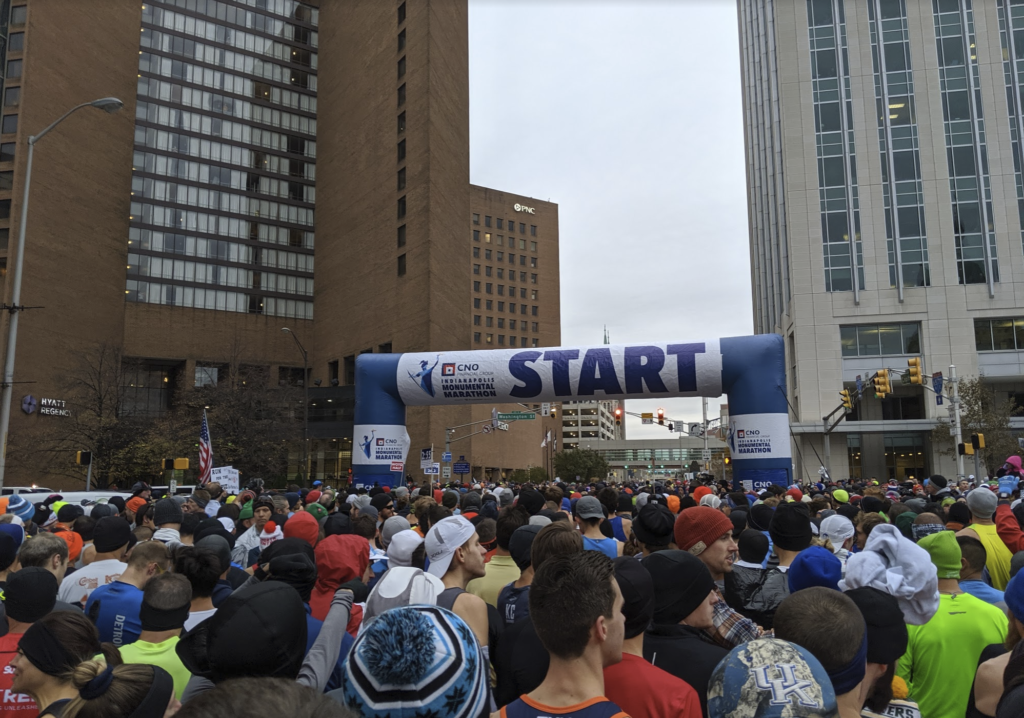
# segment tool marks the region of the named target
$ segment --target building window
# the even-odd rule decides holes
[[[530,260],[530,265],[532,268],[536,268],[538,266],[538,262],[537,257],[531,257]]]
[[[474,315],[473,324],[476,326],[480,326],[481,322],[481,316],[479,315]]]
[[[537,316],[538,314],[538,306],[534,305],[531,308],[531,312],[532,316]]]
[[[397,126],[397,132],[400,133],[404,132],[406,128],[406,112],[403,112],[398,115]]]
[[[401,25],[406,19],[406,3],[402,2],[398,8],[398,24]]]
[[[537,322],[532,322],[531,325],[531,331],[535,333],[539,331]]]
[[[520,288],[520,298],[525,299],[527,295],[527,291],[525,287],[521,287],[523,288]]]
[[[18,59],[19,60],[10,60],[7,65],[7,74],[6,79],[9,80],[22,78],[22,60]]]
[[[493,301],[491,300],[486,300],[486,307],[485,307],[487,311],[491,311],[493,308]]]
[[[215,366],[204,366],[198,365],[195,367],[194,382],[194,387],[199,388],[208,386],[213,387],[217,386],[218,380],[219,368]]]
[[[10,87],[5,90],[4,95],[4,106],[9,107],[18,106],[20,99],[20,87]]]
[[[525,315],[527,314],[527,305],[521,303],[520,308],[520,314]]]
[[[397,204],[397,216],[400,220],[406,216],[406,197],[404,196],[399,198]]]
[[[400,254],[397,259],[397,272],[398,276],[405,276],[406,272],[406,254]]]
[[[473,291],[476,292],[480,292],[480,287],[481,283],[478,281],[474,281],[473,284]]]
[[[14,143],[2,143],[0,146],[0,162],[10,162],[14,160],[14,156],[16,144]]]
[[[530,297],[533,300],[537,300],[538,296],[538,290],[531,290]]]
[[[478,343],[477,344],[481,343],[481,333],[479,332],[474,332],[473,336],[474,338],[474,343]]]
[[[343,358],[343,362],[345,379],[345,385],[354,385],[355,381],[355,355],[350,355]]]
[[[398,227],[397,236],[397,247],[404,247],[406,244],[406,225],[402,225]]]
[[[520,266],[526,266],[526,255],[520,255],[519,260]]]
[[[10,8],[10,25],[15,26],[25,25],[27,18],[27,5],[21,5]]]
[[[537,338],[533,338],[532,341],[532,347],[538,347],[539,345],[539,341]]]
[[[525,250],[526,248],[526,240],[524,239],[520,239],[519,242],[519,249],[521,250]]]
[[[476,213],[472,213],[472,222],[475,226],[480,224],[480,214]]]
[[[509,312],[513,314],[517,313],[516,312],[516,304],[511,302],[510,302],[508,306],[509,306]]]
[[[1008,318],[1006,319],[978,319],[974,320],[976,344],[977,351],[1024,351],[1024,318]]]
[[[480,254],[480,248],[478,247],[473,247],[472,250],[473,250],[472,255],[475,258],[479,258]]]
[[[486,327],[493,327],[493,318],[491,317],[486,317],[485,323],[486,322]]]
[[[516,337],[514,336],[509,336],[509,346],[516,346]]]
[[[490,216],[485,216],[485,226],[487,227],[491,227],[492,225],[492,217]]]
[[[398,35],[398,51],[404,50],[406,45],[406,30],[403,29]]]
[[[11,51],[22,51],[24,47],[24,32],[19,32],[17,33],[11,33],[9,37],[9,44],[8,49]]]
[[[531,225],[530,228],[530,232],[531,236],[537,236],[537,226],[535,225]]]
[[[398,78],[402,78],[405,74],[406,70],[406,58],[404,57],[400,58],[397,64],[397,68]]]
[[[493,287],[492,283],[486,283],[485,286],[485,293],[489,294],[493,294]]]
[[[485,259],[489,261],[492,259],[492,250],[490,249],[485,249]]]
[[[406,156],[406,140],[403,139],[398,143],[397,148],[397,158],[399,162],[403,161]]]
[[[497,278],[502,279],[504,279],[504,269],[500,267],[498,268],[497,269]]]
[[[499,296],[504,296],[504,291],[505,285],[501,284],[497,284],[497,291]]]
[[[906,434],[885,434],[884,439],[887,473],[886,479],[893,478],[898,481],[918,479],[927,475],[925,471],[924,450],[924,438],[922,434],[914,433]]]
[[[13,171],[0,172],[0,191],[9,190],[13,189]]]
[[[505,302],[501,301],[498,304],[497,311],[501,312],[505,310]]]
[[[912,355],[921,354],[920,323],[840,326],[842,357],[866,357]]]
[[[480,273],[480,265],[478,264],[474,264],[473,267],[473,274],[475,275],[479,275]]]
[[[398,106],[404,106],[406,99],[406,85],[404,82],[398,89]]]
[[[333,360],[328,362],[328,366],[329,384],[332,386],[337,386],[339,382],[339,364],[338,360]]]
[[[505,327],[505,322],[504,318],[500,317],[497,320],[497,327],[500,328],[504,329]]]
[[[0,219],[10,219],[11,203],[11,199],[6,199],[4,200],[0,200]]]
[[[490,232],[485,232],[484,235],[484,242],[490,244],[492,240],[492,236]]]
[[[473,235],[473,241],[478,242],[480,241],[480,231],[478,230],[474,230],[472,231]]]
[[[488,277],[492,276],[492,267],[490,266],[486,266],[485,269],[485,276],[489,276]]]
[[[498,217],[496,220],[496,228],[499,229],[503,229],[504,227],[504,222],[503,218]]]
[[[521,283],[526,281],[526,273],[524,272],[520,272],[519,275]]]
[[[520,223],[519,226],[519,233],[521,234],[525,234],[526,230],[526,228],[525,223]]]
[[[497,235],[497,242],[498,246],[504,246],[504,239],[503,235]]]

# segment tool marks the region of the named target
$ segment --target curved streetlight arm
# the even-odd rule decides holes
[[[91,106],[94,103],[88,102],[77,105],[69,110],[37,134],[29,137],[28,140],[29,145],[33,145],[49,132],[75,112],[83,108]]]

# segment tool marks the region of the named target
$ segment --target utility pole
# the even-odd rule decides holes
[[[703,454],[702,459],[708,456],[708,433],[707,410],[707,397],[702,397],[703,433]],[[703,461],[704,465],[705,471],[710,471],[710,461]]]
[[[962,441],[961,409],[955,365],[950,365],[949,369],[950,373],[951,397],[954,413],[954,446],[958,446]],[[957,452],[957,476],[958,480],[965,478],[963,456]]]

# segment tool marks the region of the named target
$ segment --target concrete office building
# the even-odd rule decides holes
[[[745,129],[755,331],[781,333],[785,338],[796,477],[813,480],[821,463],[830,463],[833,476],[917,478],[933,473],[956,474],[955,461],[931,441],[931,431],[947,413],[931,392],[894,381],[894,394],[879,400],[867,389],[853,413],[824,441],[822,418],[840,405],[839,392],[885,368],[906,371],[908,358],[921,357],[926,376],[954,365],[960,378],[981,376],[1004,398],[1024,390],[1024,251],[1024,185],[1019,164],[1024,116],[1022,105],[1024,6],[1004,0],[981,3],[968,0],[738,0]]]
[[[15,373],[16,388],[11,427],[12,446],[28,446],[63,418],[18,411],[21,395],[59,399],[82,358],[113,347],[139,367],[125,402],[131,411],[150,416],[169,410],[176,389],[209,384],[240,368],[260,367],[278,382],[320,381],[311,392],[312,471],[319,477],[346,475],[351,462],[351,406],[355,356],[364,352],[403,352],[550,345],[559,341],[557,206],[469,185],[468,11],[466,2],[239,0],[96,0],[14,0],[0,23],[8,24],[0,150],[0,279],[5,303],[12,294],[4,272],[13,261],[29,137],[78,103],[116,95],[126,107],[112,116],[84,108],[36,146],[21,304],[32,308],[21,314]],[[542,421],[455,447],[484,472],[542,464]],[[409,410],[413,448],[444,442],[444,427],[472,421],[476,407]],[[473,257],[477,213],[507,223],[504,266]],[[500,293],[474,292],[473,266],[509,273]],[[7,484],[46,480],[36,468],[10,465]],[[517,307],[476,309],[473,298],[497,300],[514,285]],[[282,328],[289,327],[308,352],[309,376],[303,376],[303,355]],[[496,325],[484,332],[475,317]],[[299,471],[297,449],[289,475]]]
[[[625,415],[618,426],[615,421],[615,408],[624,408],[624,401],[611,400],[609,401],[567,402],[562,405],[562,435],[565,449],[578,448],[583,441],[602,441],[625,440]]]

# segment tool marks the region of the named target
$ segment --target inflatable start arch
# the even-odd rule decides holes
[[[394,485],[402,481],[402,472],[392,473],[391,463],[406,460],[411,443],[405,425],[406,406],[553,402],[598,399],[727,396],[730,415],[728,436],[735,482],[748,482],[754,488],[792,483],[792,467],[785,379],[783,338],[775,333],[690,343],[648,344],[395,354],[362,354],[356,358],[353,477],[356,484]]]

